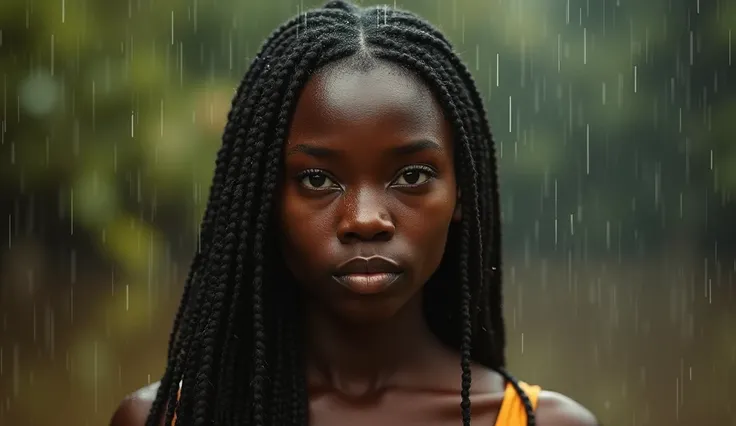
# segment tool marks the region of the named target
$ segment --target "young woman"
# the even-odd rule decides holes
[[[412,425],[595,426],[594,416],[567,397],[516,381],[504,369],[504,326],[502,317],[499,202],[493,142],[482,101],[470,74],[445,37],[430,24],[407,12],[381,8],[359,9],[342,1],[332,1],[322,8],[295,18],[273,32],[246,74],[232,104],[201,231],[202,248],[195,257],[173,328],[166,370],[161,381],[126,398],[113,417],[112,426],[199,425],[307,426]]]

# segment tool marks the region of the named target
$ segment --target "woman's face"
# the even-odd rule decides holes
[[[283,238],[282,249],[288,267],[313,301],[350,322],[371,322],[391,317],[419,292],[438,267],[442,258],[451,221],[458,218],[456,184],[450,127],[431,92],[418,77],[391,63],[380,61],[368,67],[349,58],[329,66],[313,76],[300,96],[284,152],[284,172],[280,194],[280,218]]]

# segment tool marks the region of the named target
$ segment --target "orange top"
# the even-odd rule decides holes
[[[496,421],[494,426],[527,426],[527,414],[522,400],[511,383],[507,383],[503,401]],[[538,403],[538,399],[541,388],[538,386],[529,385],[523,382],[519,382],[520,386],[529,399],[534,410],[536,410]],[[176,420],[176,414],[175,412],[171,426],[175,426]],[[177,402],[181,393],[181,382],[177,396]]]
[[[527,426],[527,413],[521,398],[514,387],[511,383],[507,383],[503,401],[496,421],[495,426]],[[541,388],[538,386],[529,385],[523,382],[518,382],[521,388],[529,399],[533,409],[535,412],[538,404],[538,399]]]

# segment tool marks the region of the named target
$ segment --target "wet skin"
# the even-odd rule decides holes
[[[455,426],[461,424],[459,354],[443,346],[428,329],[422,313],[421,290],[441,261],[450,223],[460,219],[451,130],[434,96],[419,78],[391,63],[377,62],[369,66],[349,58],[329,66],[313,76],[300,96],[285,149],[279,208],[283,253],[287,265],[305,292],[307,335],[308,385],[310,397],[310,424],[318,426],[357,425],[422,425]],[[493,425],[503,397],[504,382],[496,373],[480,365],[473,365],[472,420],[475,425]],[[559,394],[542,391],[537,412],[538,425],[596,425],[592,415],[575,402]],[[115,414],[112,426],[142,426],[155,393],[156,383],[127,398]]]

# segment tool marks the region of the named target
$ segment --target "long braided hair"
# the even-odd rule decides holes
[[[163,415],[168,426],[176,414],[177,426],[205,425],[300,426],[308,425],[308,401],[303,357],[299,291],[284,269],[272,214],[281,167],[282,151],[300,92],[313,73],[326,64],[358,54],[396,63],[417,74],[435,94],[453,131],[463,218],[451,226],[445,256],[424,290],[424,311],[429,326],[440,339],[461,353],[461,411],[464,426],[470,426],[471,359],[502,374],[518,390],[526,407],[529,426],[534,424],[533,409],[516,380],[505,372],[505,335],[502,310],[499,201],[494,148],[485,109],[471,74],[448,41],[435,27],[411,13],[382,7],[362,9],[339,0],[293,18],[272,33],[249,68],[235,94],[224,133],[200,234],[201,245],[193,260],[169,340],[167,365],[146,426],[158,426]]]

